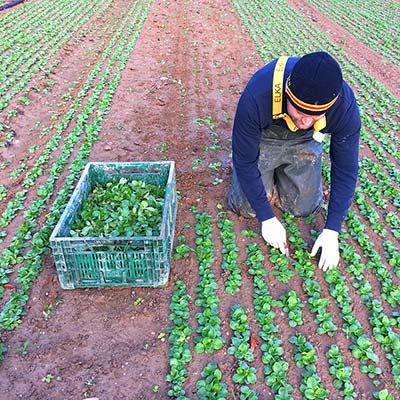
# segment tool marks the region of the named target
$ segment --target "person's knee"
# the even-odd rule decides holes
[[[277,205],[282,211],[287,212],[297,217],[306,217],[313,213],[321,207],[323,203],[322,189],[321,192],[307,193],[303,193],[299,192],[295,193],[289,192],[284,193],[280,192],[278,198],[279,196],[279,202],[277,202]]]
[[[298,199],[291,207],[291,211],[289,211],[291,214],[297,217],[306,217],[314,213],[321,208],[321,207],[323,203],[323,199],[321,195],[321,198],[315,199],[312,202],[310,198],[304,199]]]
[[[256,216],[255,212],[251,207],[238,182],[232,181],[228,191],[227,200],[227,207],[238,215],[247,218],[252,218]]]
[[[238,215],[247,218],[252,218],[256,216],[256,215],[245,197],[242,193],[238,193],[232,190],[229,190],[227,198],[227,204],[228,208]]]

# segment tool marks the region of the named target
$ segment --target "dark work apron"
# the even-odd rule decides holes
[[[313,129],[293,132],[286,128],[278,125],[273,125],[268,129],[263,131],[260,144],[260,155],[258,165],[269,201],[283,211],[296,216],[304,217],[318,210],[323,202],[323,198],[321,178],[322,144],[313,139]],[[235,170],[233,170],[232,179],[228,194],[228,206],[236,213],[249,216],[256,216],[241,188]]]

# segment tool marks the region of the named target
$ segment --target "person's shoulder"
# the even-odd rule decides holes
[[[253,94],[261,94],[266,91],[270,91],[272,87],[272,83],[274,71],[278,60],[278,58],[276,58],[266,64],[255,72],[250,79],[246,87],[249,92]],[[285,75],[288,75],[299,58],[297,57],[289,57],[287,61],[285,71]]]
[[[342,89],[338,99],[332,108],[332,109],[327,112],[328,129],[331,133],[333,132],[337,133],[341,132],[345,133],[352,130],[357,131],[360,127],[360,115],[355,95],[350,86],[344,81]]]
[[[355,95],[352,89],[349,84],[345,81],[343,81],[343,94],[345,99],[348,100],[354,101],[355,99]]]
[[[350,112],[358,112],[358,108],[356,98],[354,93],[352,89],[349,84],[345,81],[343,81],[343,85],[342,90],[339,96],[338,107],[339,108],[341,113],[345,111]]]

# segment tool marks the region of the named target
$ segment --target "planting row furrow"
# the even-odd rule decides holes
[[[352,373],[352,368],[344,364],[343,358],[337,345],[333,344],[329,349],[326,354],[326,356],[330,365],[329,372],[334,378],[333,386],[341,391],[339,393],[344,399],[349,400],[357,398],[357,394],[351,381]]]
[[[43,7],[35,9],[28,18],[17,18],[14,22],[13,26],[6,29],[0,29],[0,34],[2,35],[0,63],[1,63],[0,71],[6,71],[9,66],[8,62],[9,58],[18,61],[18,56],[22,57],[24,50],[30,52],[30,46],[34,46],[45,39],[46,31],[46,25],[42,23],[44,19],[52,20],[59,15],[63,16],[64,14],[68,15],[68,1],[60,1],[55,3],[45,2],[41,3]],[[26,33],[28,29],[29,34]]]
[[[377,159],[385,169],[390,177],[396,185],[400,185],[400,169],[389,160],[387,154],[379,144],[373,141],[369,135],[363,127],[362,127],[360,132],[361,136],[363,142],[367,144]]]
[[[24,41],[20,46],[12,44],[12,51],[3,53],[0,59],[1,63],[0,72],[1,94],[4,94],[5,92],[16,79],[19,79],[28,72],[37,62],[46,56],[67,34],[70,29],[74,29],[74,25],[70,18],[76,18],[76,24],[78,28],[75,33],[81,28],[81,21],[86,13],[82,13],[82,7],[77,3],[73,8],[65,6],[65,10],[60,10],[60,14],[56,15],[54,19],[49,21],[49,32],[45,32],[41,35],[26,34],[26,30],[21,33]],[[98,10],[95,2],[92,7],[87,10],[89,16],[91,10]],[[60,18],[65,18],[70,22],[66,23],[61,21]],[[14,31],[15,36],[18,36],[18,32]],[[15,78],[11,78],[15,72]],[[42,21],[41,26],[44,26]]]
[[[392,0],[383,2],[377,0],[368,2],[356,0],[330,0],[322,2],[314,0],[308,0],[308,2],[348,31],[358,39],[396,65],[400,65],[400,49],[398,45],[399,27],[399,22],[398,3]]]
[[[243,308],[240,304],[232,305],[230,326],[233,332],[231,340],[231,345],[228,349],[228,354],[233,355],[238,364],[235,372],[232,378],[233,382],[240,385],[240,391],[245,393],[249,398],[256,400],[258,395],[246,385],[252,385],[256,383],[256,368],[248,365],[248,362],[254,362],[254,356],[253,351],[250,346],[251,334],[249,325],[247,315]]]
[[[88,8],[78,16],[70,21],[60,32],[54,30],[54,40],[50,41],[48,46],[41,50],[29,55],[26,65],[18,70],[18,73],[7,79],[0,88],[0,94],[1,98],[0,105],[0,112],[6,108],[12,99],[22,91],[39,71],[44,71],[48,76],[58,63],[58,59],[51,63],[52,57],[59,52],[63,45],[67,43],[93,16],[104,3],[108,8],[112,2],[104,0],[98,0],[98,3],[92,3],[92,7]],[[11,115],[16,110],[9,110],[7,114]]]
[[[81,140],[80,138],[90,120],[91,116],[95,114],[100,115],[104,112],[101,105],[98,101],[105,87],[107,87],[107,80],[110,75],[112,70],[112,66],[118,64],[118,59],[124,50],[124,46],[129,36],[141,11],[140,6],[132,20],[131,15],[135,9],[134,6],[121,26],[119,31],[124,32],[125,23],[130,21],[130,25],[124,36],[119,44],[119,48],[111,58],[100,79],[99,83],[94,86],[92,93],[81,113],[78,115],[75,128],[71,132],[65,139],[62,149],[61,154],[58,155],[57,160],[49,170],[50,176],[45,184],[40,187],[37,191],[37,197],[31,204],[24,213],[24,217],[25,221],[16,229],[16,234],[11,240],[11,244],[2,251],[0,259],[0,276],[3,281],[8,281],[6,275],[13,271],[9,267],[23,262],[23,251],[26,246],[26,242],[31,238],[31,232],[36,228],[36,220],[40,213],[45,207],[46,203],[52,194],[56,179],[61,175],[70,156],[74,150],[74,146]],[[1,219],[2,223],[7,225],[14,216],[15,211],[25,208],[23,204],[27,190],[24,189],[18,192],[15,200],[8,202],[14,207],[11,213],[11,208],[7,208]],[[89,79],[87,83],[87,88],[90,88],[93,80]],[[110,56],[113,46],[109,46],[108,56]],[[88,94],[82,88],[81,94]],[[101,69],[95,69],[97,75]],[[1,286],[0,294],[5,290]],[[116,34],[116,38],[121,37]],[[78,102],[82,101],[78,97]],[[96,103],[98,107],[96,110]]]
[[[315,365],[318,359],[315,349],[312,345],[303,335],[298,333],[290,338],[289,342],[295,345],[295,351],[294,359],[296,362],[297,367],[303,369],[302,374],[302,380],[300,386],[300,390],[303,394],[305,399],[315,399],[324,400],[329,398],[329,391],[324,388],[320,378],[316,372],[316,368]]]
[[[386,358],[391,362],[393,379],[397,387],[400,387],[400,336],[392,329],[396,324],[396,320],[390,317],[385,313],[382,305],[379,299],[375,298],[372,292],[372,287],[364,273],[365,267],[360,261],[360,259],[352,247],[348,245],[342,245],[342,256],[347,265],[346,272],[352,275],[352,284],[359,295],[361,300],[369,311],[369,322],[373,329],[373,334],[374,338],[380,345],[385,354]],[[366,373],[369,373],[369,366],[365,365],[362,367]]]
[[[240,289],[242,279],[238,261],[238,256],[239,250],[236,244],[236,235],[233,228],[233,221],[226,217],[226,213],[221,211],[218,216],[218,226],[220,230],[220,235],[223,246],[222,250],[223,256],[221,267],[225,271],[230,272],[225,281],[225,289],[226,293],[233,294],[238,293]]]
[[[114,60],[117,65],[117,71],[107,79],[108,87],[98,102],[98,108],[99,112],[94,118],[92,122],[85,127],[86,136],[81,147],[75,154],[75,158],[69,167],[70,173],[66,178],[63,188],[58,192],[55,200],[49,211],[46,215],[46,220],[42,228],[32,236],[31,242],[31,247],[24,256],[24,262],[18,271],[18,277],[15,281],[19,288],[11,294],[10,299],[0,312],[1,329],[13,329],[21,323],[21,318],[24,312],[24,307],[29,297],[31,285],[39,274],[41,269],[41,257],[48,252],[49,240],[50,235],[59,218],[68,198],[72,191],[73,185],[85,166],[93,145],[101,128],[104,116],[109,110],[114,93],[117,88],[121,78],[121,72],[124,68],[132,52],[148,12],[151,5],[151,1],[148,2],[143,2],[140,7],[140,14],[127,33],[127,41],[123,44],[124,50],[118,60]]]
[[[371,340],[365,334],[361,324],[354,314],[351,306],[352,300],[348,294],[348,289],[344,282],[345,278],[340,274],[337,268],[325,272],[325,278],[329,285],[330,294],[341,311],[341,317],[343,321],[343,325],[342,329],[345,334],[348,335],[352,342],[351,348],[353,356],[361,361],[367,367],[371,377],[375,377],[375,374],[380,374],[381,372],[376,363],[379,361],[378,356],[373,352]],[[287,230],[296,242],[296,254],[305,249],[307,245],[301,237],[297,224],[293,221],[293,217],[285,214],[284,219],[286,224]],[[309,267],[310,273],[312,268]],[[365,372],[363,369],[361,372]]]
[[[298,228],[291,217],[287,215],[285,218],[289,241],[295,250],[293,254],[293,265],[298,275],[302,278],[304,291],[308,297],[308,308],[311,313],[316,315],[314,321],[317,326],[317,334],[326,334],[331,337],[337,329],[332,319],[332,315],[326,308],[329,304],[329,299],[321,297],[321,288],[315,278],[315,266],[309,258],[308,253],[305,249],[305,245],[299,234]],[[288,310],[292,312],[293,325],[302,324],[301,308],[297,296],[291,292],[287,292],[285,302],[291,302],[291,307],[286,306]],[[287,257],[281,254],[279,257],[280,259],[285,258],[288,264]],[[274,256],[270,257],[271,262],[275,262]]]
[[[169,358],[169,364],[170,368],[166,380],[170,385],[168,392],[168,396],[182,400],[188,400],[183,385],[189,373],[185,365],[190,362],[192,358],[188,342],[192,331],[188,321],[190,316],[188,303],[190,298],[186,291],[186,286],[183,281],[178,280],[175,283],[174,291],[172,295],[169,308],[170,312],[169,319],[173,325],[167,328],[168,336],[168,340],[170,347],[168,352]]]
[[[199,400],[209,400],[213,399],[224,400],[228,394],[228,392],[226,384],[222,382],[222,372],[215,363],[208,363],[205,368],[201,372],[201,378],[196,384],[197,392],[197,396]]]
[[[45,150],[34,165],[27,173],[22,183],[23,189],[17,192],[14,199],[9,201],[5,210],[0,217],[0,226],[4,228],[8,226],[14,218],[18,210],[22,210],[24,207],[25,196],[28,188],[32,187],[36,181],[44,172],[45,164],[49,161],[51,154],[57,151],[59,146],[60,141],[64,136],[64,141],[67,146],[63,145],[62,154],[68,153],[68,149],[72,142],[76,143],[76,132],[80,130],[82,125],[87,119],[92,109],[96,102],[96,97],[84,104],[85,98],[89,98],[90,91],[93,87],[93,83],[97,78],[104,67],[104,63],[111,54],[115,45],[121,37],[135,7],[132,7],[131,10],[120,24],[112,39],[102,53],[101,61],[97,63],[89,74],[87,80],[82,86],[76,97],[71,104],[70,110],[66,111],[62,119],[59,123],[52,127],[56,131],[47,144]],[[78,126],[69,135],[65,137],[65,132],[75,115]],[[44,127],[43,130],[49,131],[51,127]],[[82,114],[77,115],[80,109]],[[63,159],[62,155],[57,157]],[[6,237],[3,233],[2,237]]]
[[[24,21],[26,27],[28,27],[31,21],[35,21],[37,14],[41,15],[44,11],[45,13],[51,5],[46,2],[26,2],[19,7],[12,8],[0,18],[0,33],[1,37],[5,37],[9,32],[10,28],[12,29],[15,25],[16,21]],[[1,48],[2,42],[0,45],[0,50]]]
[[[360,185],[364,192],[370,195],[373,199],[373,201],[378,207],[383,209],[387,207],[388,199],[395,208],[400,211],[400,191],[392,181],[382,170],[380,165],[364,156],[360,162],[359,179]],[[371,174],[374,179],[371,179]],[[369,171],[370,175],[367,174]]]

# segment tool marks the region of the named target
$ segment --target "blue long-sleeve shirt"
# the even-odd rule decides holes
[[[270,127],[272,123],[272,84],[274,70],[277,60],[274,60],[256,72],[249,81],[242,94],[238,104],[233,127],[232,148],[233,164],[242,188],[259,221],[263,221],[274,216],[271,206],[267,198],[258,165],[261,135],[262,131]],[[358,174],[358,158],[361,121],[354,94],[348,84],[345,81],[336,103],[325,113],[327,125],[321,132],[330,134],[331,185],[326,228],[340,232],[342,224],[347,214],[353,198]],[[290,57],[287,62],[284,75],[284,83],[299,58],[297,57]],[[286,112],[287,97],[284,91],[283,104],[283,112]],[[286,127],[286,124],[283,119],[273,121]]]

